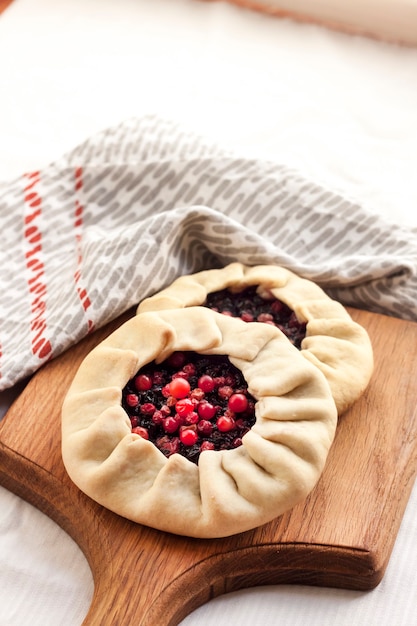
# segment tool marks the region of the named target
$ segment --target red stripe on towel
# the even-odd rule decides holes
[[[25,212],[23,237],[24,235],[25,256],[27,275],[27,284],[31,301],[31,314],[30,325],[32,353],[42,360],[49,358],[52,354],[52,345],[48,338],[46,318],[46,302],[47,290],[42,253],[42,233],[39,221],[42,214],[42,199],[38,191],[38,187],[40,180],[40,172],[36,171],[25,175],[26,184],[24,190]]]
[[[84,310],[86,313],[91,304],[89,296],[88,298],[87,289],[82,284],[82,261],[83,261],[81,244],[82,238],[83,214],[84,207],[77,196],[75,200],[74,221],[75,235],[77,250],[77,268],[74,274],[74,279],[78,294]],[[75,191],[76,195],[82,190],[83,184],[83,172],[82,167],[77,167],[75,171]],[[89,317],[87,320],[88,328],[88,332],[94,331],[94,323]]]

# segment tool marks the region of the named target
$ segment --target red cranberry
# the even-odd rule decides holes
[[[235,427],[235,422],[233,418],[225,415],[221,415],[217,420],[216,424],[219,431],[224,432],[228,432],[234,429]]]
[[[190,376],[185,369],[180,369],[182,370],[177,371],[172,374],[172,379],[181,378],[187,380],[191,377]]]
[[[141,413],[145,414],[146,415],[153,415],[156,409],[155,405],[152,403],[149,402],[142,404],[140,408]]]
[[[199,420],[199,415],[195,411],[191,411],[193,412],[190,412],[185,416],[184,421],[187,424],[196,424]]]
[[[248,402],[247,398],[244,394],[240,393],[235,393],[230,396],[228,401],[228,405],[229,409],[235,413],[240,413],[246,411],[248,407]]]
[[[173,407],[176,405],[177,400],[178,399],[171,395],[167,397],[166,401],[166,405],[168,408]]]
[[[215,446],[213,442],[209,441],[203,441],[200,447],[200,451],[202,452],[205,450],[214,450],[215,448]]]
[[[217,411],[216,407],[212,404],[207,401],[204,401],[199,403],[197,410],[199,415],[202,419],[210,420],[211,419],[216,415]]]
[[[180,421],[173,416],[171,417],[172,416],[165,418],[162,420],[163,429],[168,433],[174,433],[178,430],[180,423]]]
[[[273,315],[269,313],[260,313],[257,317],[257,321],[260,322],[273,322]]]
[[[220,398],[224,399],[228,399],[233,393],[233,388],[229,385],[224,385],[218,388],[218,394]]]
[[[170,390],[170,386],[171,385],[167,384],[162,387],[161,392],[164,397],[167,398],[171,395]]]
[[[213,425],[210,421],[202,419],[198,422],[197,427],[197,429],[199,433],[204,436],[209,437],[213,431]]]
[[[198,387],[193,389],[192,389],[190,393],[190,398],[198,403],[200,401],[205,397],[205,394],[203,390]]]
[[[140,426],[139,426],[132,428],[132,433],[138,434],[139,435],[143,438],[148,440],[149,438],[149,432],[144,428]]]
[[[155,371],[153,374],[153,381],[154,385],[162,385],[164,380],[164,377],[163,372],[159,371]]]
[[[178,453],[180,448],[180,441],[179,437],[171,437],[166,435],[159,438],[155,441],[155,445],[167,456],[170,456],[171,454]]]
[[[278,314],[283,310],[284,306],[284,304],[280,301],[275,299],[271,302],[270,306],[271,310],[274,314]]]
[[[254,316],[251,312],[245,311],[243,311],[240,316],[243,321],[248,322],[253,322],[254,320]]]
[[[153,414],[152,415],[152,422],[157,425],[161,424],[163,419],[164,419],[164,415],[162,411],[160,410],[155,410]]]
[[[179,351],[175,351],[177,352],[174,352],[169,356],[167,360],[167,364],[171,367],[178,370],[182,368],[186,360],[186,358],[184,352]]]
[[[188,376],[192,376],[195,375],[196,371],[196,368],[194,364],[192,363],[188,363],[183,367],[182,371]]]
[[[138,395],[134,394],[127,394],[126,399],[127,404],[131,407],[135,407],[139,404],[139,400]]]
[[[173,379],[169,384],[169,388],[171,395],[178,399],[181,399],[186,397],[190,391],[190,384],[187,380],[182,377],[178,377]]]
[[[150,390],[152,387],[152,378],[149,376],[145,374],[139,374],[135,379],[135,385],[137,390],[139,391],[143,391]]]
[[[198,435],[193,429],[187,428],[183,428],[180,432],[180,441],[186,446],[191,446],[195,444],[198,440]]]
[[[215,386],[215,382],[211,376],[207,375],[202,375],[198,380],[198,386],[203,392],[208,393],[212,392],[214,390]]]
[[[182,417],[184,417],[190,413],[194,410],[194,403],[188,398],[184,398],[182,399],[177,401],[175,405],[175,409],[178,414]]]

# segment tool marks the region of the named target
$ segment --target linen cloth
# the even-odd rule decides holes
[[[0,254],[1,267],[6,268],[1,275],[1,311],[0,392],[34,373],[40,366],[150,294],[172,282],[177,276],[238,261],[249,265],[276,263],[320,284],[328,294],[344,304],[417,321],[417,229],[406,229],[388,222],[351,200],[321,186],[282,164],[238,156],[158,116],[145,116],[128,120],[94,136],[45,169],[26,173],[1,187],[0,204],[3,244]]]

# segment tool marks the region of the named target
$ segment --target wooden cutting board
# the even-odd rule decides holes
[[[199,605],[220,594],[255,585],[295,583],[365,590],[375,587],[383,577],[415,477],[417,464],[417,375],[417,324],[357,310],[350,309],[353,318],[367,329],[374,345],[375,371],[371,383],[362,398],[340,419],[336,437],[322,478],[307,500],[273,522],[251,531],[223,539],[198,540],[171,535],[130,522],[101,507],[78,490],[67,477],[60,455],[60,409],[63,398],[77,368],[88,351],[131,314],[126,315],[83,341],[46,366],[35,375],[9,410],[0,427],[0,483],[39,508],[70,534],[86,555],[94,577],[95,593],[85,624],[161,626],[175,625]]]

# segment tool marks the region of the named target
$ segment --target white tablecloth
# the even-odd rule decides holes
[[[27,171],[43,167],[88,137],[133,116],[156,114],[178,121],[187,128],[244,155],[266,158],[295,167],[312,179],[361,202],[367,208],[390,221],[417,229],[417,182],[415,174],[417,151],[417,50],[331,32],[321,28],[268,17],[221,3],[207,3],[196,0],[118,0],[72,0],[16,0],[0,17],[0,185]],[[186,618],[183,624],[302,625],[358,624],[412,626],[417,623],[417,583],[414,573],[417,566],[417,492],[414,488],[385,577],[376,589],[367,593],[296,586],[275,586],[245,590],[215,599]],[[92,577],[82,553],[63,531],[41,513],[5,490],[0,488],[0,625],[78,625],[86,614],[93,591]],[[3,411],[9,402],[9,393],[1,398]]]

